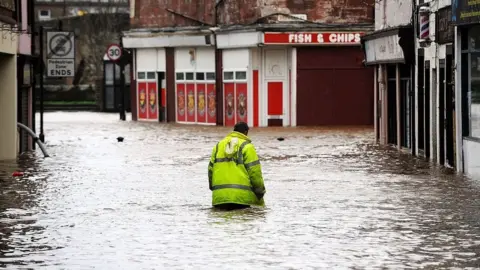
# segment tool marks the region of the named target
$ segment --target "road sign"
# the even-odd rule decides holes
[[[107,49],[107,57],[112,61],[116,61],[120,59],[122,55],[122,51],[121,47],[117,44],[111,44]]]
[[[58,32],[49,31],[47,34],[47,77],[73,77],[75,74],[75,38],[73,32]]]

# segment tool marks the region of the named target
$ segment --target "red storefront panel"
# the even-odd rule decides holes
[[[215,84],[213,83],[211,84],[207,84],[207,123],[216,123],[216,99]]]
[[[243,122],[247,122],[248,121],[247,116],[247,83],[236,83],[236,122],[243,121]]]
[[[138,119],[147,119],[147,83],[145,82],[139,82],[138,85],[138,94],[137,92],[138,100],[138,105],[137,103],[138,112],[137,117],[138,115]]]
[[[227,126],[234,126],[235,124],[235,90],[235,84],[233,83],[225,83],[224,86],[224,108],[225,112],[224,116],[225,118],[224,125]]]
[[[158,118],[158,102],[157,86],[156,82],[150,82],[147,84],[148,88],[148,119],[153,120],[159,119]]]
[[[186,84],[187,102],[187,117],[186,121],[189,122],[195,122],[195,113],[196,115],[195,108],[195,84],[193,83],[188,83]]]
[[[206,121],[206,88],[205,84],[201,83],[197,85],[197,122],[200,123],[205,123]]]
[[[268,82],[267,90],[268,92],[268,115],[283,115],[283,82]]]
[[[178,122],[182,122],[186,121],[186,101],[185,88],[185,84],[181,83],[177,83],[176,87],[177,103],[177,120]]]
[[[161,90],[161,105],[162,107],[166,107],[166,90],[167,89],[163,88]]]

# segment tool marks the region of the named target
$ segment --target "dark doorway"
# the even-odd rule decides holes
[[[103,106],[102,111],[109,112],[118,112],[119,106],[122,102],[122,98],[124,99],[125,109],[127,112],[131,112],[130,89],[130,83],[131,78],[130,73],[130,64],[125,65],[125,70],[124,83],[122,88],[121,72],[121,68],[119,64],[109,61],[104,61],[104,75],[102,99],[103,99]]]
[[[424,121],[425,117],[424,110],[424,74],[424,56],[422,55],[418,57],[418,91],[417,93],[418,107],[417,111],[418,115],[418,143],[419,155],[425,155],[425,132]]]
[[[430,114],[430,97],[431,93],[430,84],[430,61],[425,61],[425,68],[424,91],[424,133],[425,156],[426,158],[430,158],[430,119],[431,112]]]
[[[381,115],[381,111],[380,93],[379,88],[380,86],[378,82],[379,81],[378,76],[379,72],[378,71],[378,66],[375,66],[375,70],[377,77],[376,75],[377,80],[374,82],[376,87],[375,86],[375,91],[376,101],[375,99],[376,107],[376,112],[377,112],[375,122],[377,127],[375,137],[377,142],[379,141],[380,137],[380,129],[381,121],[380,123]]]
[[[453,59],[452,55],[446,54],[445,77],[445,110],[446,108],[445,117],[446,119],[445,124],[445,128],[446,136],[445,134],[446,146],[446,165],[453,167],[455,166],[454,149],[454,95],[453,75],[452,68],[453,70]]]
[[[399,64],[400,74],[400,106],[401,106],[400,110],[401,126],[400,124],[401,130],[401,146],[407,148],[411,148],[411,133],[412,129],[411,120],[411,96],[410,98],[411,89],[410,66],[403,64]]]
[[[388,64],[387,67],[387,109],[388,113],[387,117],[388,125],[387,123],[388,129],[388,143],[390,144],[397,145],[397,113],[396,90],[396,65]]]
[[[159,122],[166,122],[166,115],[167,111],[166,106],[166,89],[165,76],[165,72],[158,72],[157,77],[158,100],[159,108]]]
[[[446,133],[445,102],[445,88],[446,84],[445,77],[445,59],[439,59],[439,129],[440,133],[439,140],[439,149],[440,153],[439,160],[441,165],[445,165],[445,137]]]

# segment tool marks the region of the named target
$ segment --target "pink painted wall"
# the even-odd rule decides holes
[[[27,55],[31,55],[31,34],[24,33],[20,33],[18,39],[18,53],[20,54]],[[21,0],[22,2],[22,23],[21,28],[25,33],[28,28],[27,22],[28,20],[28,10],[27,6],[29,0]]]

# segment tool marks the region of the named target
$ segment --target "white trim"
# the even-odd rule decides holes
[[[214,40],[213,35],[209,34],[204,34],[202,35],[164,35],[153,37],[123,37],[123,46],[126,48],[150,48],[173,47],[202,47],[200,46],[209,47],[214,46]],[[210,40],[212,44],[206,44],[205,37],[210,35]]]
[[[455,137],[456,147],[455,151],[456,155],[456,168],[457,172],[463,172],[464,170],[463,160],[464,156],[463,151],[462,120],[462,92],[461,59],[461,34],[457,26],[454,29],[454,33],[455,41],[454,39],[455,48],[454,52],[455,82],[455,94],[454,92],[455,100],[455,127],[456,135]]]
[[[291,79],[291,102],[290,106],[291,110],[291,126],[293,127],[297,126],[297,50],[296,48],[292,48],[292,61],[291,68],[292,66]]]
[[[266,60],[267,54],[264,52],[269,50],[276,51],[282,50],[284,55],[284,59],[283,63],[286,71],[285,75],[281,78],[264,78],[261,85],[264,90],[264,100],[263,104],[264,108],[264,114],[261,116],[264,120],[264,125],[268,127],[268,119],[282,119],[282,126],[285,126],[286,119],[290,116],[286,114],[289,112],[285,109],[289,106],[288,102],[290,102],[289,98],[288,75],[288,52],[287,47],[280,46],[278,47],[263,48],[263,56],[262,73],[266,74],[266,65],[267,61]],[[282,115],[268,115],[268,82],[282,82]]]
[[[228,33],[221,33],[217,34],[217,48],[222,49],[228,49],[243,48],[256,47],[263,42],[262,41],[263,36],[262,32],[232,32]]]
[[[252,67],[253,63],[253,56],[251,50],[248,50],[249,60],[247,75],[247,117],[248,121],[247,122],[249,126],[253,127],[254,125],[254,106],[253,101],[254,103],[253,94],[253,71]]]

